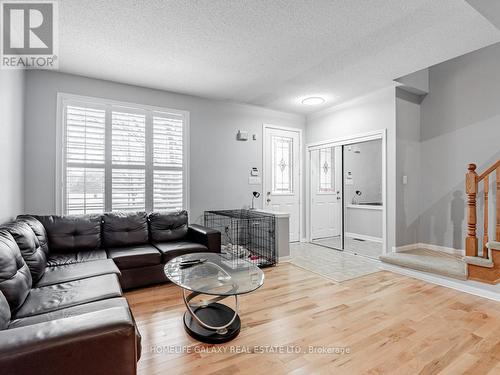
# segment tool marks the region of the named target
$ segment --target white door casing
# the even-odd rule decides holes
[[[311,239],[317,239],[338,236],[341,234],[342,181],[342,170],[341,147],[327,147],[311,151],[310,156],[311,174],[310,178],[311,184]]]
[[[290,242],[300,241],[300,203],[301,173],[300,169],[301,155],[301,134],[300,130],[287,129],[269,125],[265,125],[263,138],[264,158],[263,162],[264,190],[263,203],[265,209],[276,212],[283,212],[289,214],[289,224]]]

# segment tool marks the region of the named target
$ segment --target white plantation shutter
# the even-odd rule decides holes
[[[104,169],[105,157],[105,145],[104,141],[105,129],[105,111],[99,108],[70,106],[65,107],[66,129],[65,153],[66,157],[66,184],[65,188],[66,198],[66,213],[71,214],[79,214],[100,212],[104,211],[105,205],[104,187],[105,181]]]
[[[145,170],[127,169],[113,169],[112,174],[112,209],[116,211],[118,210],[125,211],[144,211],[146,206],[145,195]]]
[[[104,101],[74,101],[69,99],[63,101],[64,118],[63,191],[62,211],[66,214],[98,213],[113,210],[174,210],[186,208],[186,176],[185,145],[186,113],[174,110],[160,111],[141,106],[124,106]]]
[[[153,135],[154,167],[173,167],[182,168],[183,162],[183,124],[184,122],[182,116],[168,116],[167,114],[161,115],[157,114],[153,116]]]
[[[146,119],[145,115],[112,111],[112,161],[113,165],[119,164],[126,165],[134,165],[145,166],[146,125]]]
[[[85,108],[81,108],[73,106],[68,106],[66,113],[67,122],[66,135],[66,155],[68,163],[103,164],[105,157],[105,146],[104,142],[105,128],[105,111],[101,109]]]
[[[131,211],[146,210],[146,114],[141,114],[131,113],[123,111],[112,111],[111,127],[112,139],[111,143],[112,165],[112,192],[111,196],[112,204],[112,210]]]
[[[154,113],[153,118],[153,167],[154,171],[153,176],[153,209],[158,210],[177,210],[183,208],[183,170],[184,118],[182,115],[178,115],[167,113]]]
[[[153,208],[156,210],[178,210],[183,208],[183,178],[182,171],[155,170],[154,175],[154,193]]]

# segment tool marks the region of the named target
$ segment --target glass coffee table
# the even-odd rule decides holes
[[[169,261],[165,266],[164,270],[168,279],[182,288],[183,299],[187,309],[184,315],[184,329],[194,338],[205,343],[222,343],[232,340],[239,334],[241,325],[238,313],[238,295],[249,293],[261,287],[264,281],[264,274],[261,269],[244,259],[236,258],[229,254],[217,253],[195,253],[177,257]],[[219,302],[229,297],[235,297],[235,310]],[[209,295],[209,299],[193,302],[201,295]],[[201,262],[185,267],[181,266],[192,261],[199,261]]]

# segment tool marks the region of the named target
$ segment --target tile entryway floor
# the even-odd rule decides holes
[[[297,266],[339,282],[380,271],[380,262],[356,255],[309,243],[290,243],[291,263]]]
[[[354,238],[349,237],[345,237],[344,241],[345,251],[377,259],[382,255],[382,243],[368,240],[361,240]],[[314,243],[329,247],[338,249],[341,248],[341,242],[340,235],[336,237],[331,237],[317,240],[313,240]]]

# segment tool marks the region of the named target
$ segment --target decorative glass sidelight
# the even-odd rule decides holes
[[[319,192],[332,192],[335,190],[334,183],[334,150],[332,146],[328,148],[324,148],[319,150],[319,185]]]
[[[278,136],[271,136],[272,148],[272,162],[273,166],[272,171],[272,188],[273,194],[293,194],[293,138]]]

